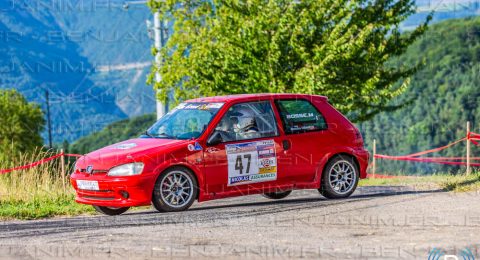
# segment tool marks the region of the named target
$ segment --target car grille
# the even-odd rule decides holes
[[[105,174],[109,171],[107,170],[93,170],[91,174],[93,175],[94,174]],[[86,169],[80,169],[81,174],[82,173],[86,173]]]

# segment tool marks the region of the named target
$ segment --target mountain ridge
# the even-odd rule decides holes
[[[96,0],[84,0],[84,6],[68,6],[54,5],[55,1],[24,1],[18,4],[9,5],[8,1],[0,3],[0,29],[4,34],[3,41],[0,41],[0,51],[5,55],[0,61],[0,88],[16,88],[30,101],[39,103],[46,110],[45,90],[50,92],[54,142],[73,141],[80,137],[99,130],[108,123],[132,116],[154,112],[155,106],[153,89],[145,83],[146,77],[150,70],[149,66],[133,67],[120,70],[105,69],[139,62],[146,63],[151,59],[150,49],[151,41],[148,37],[142,20],[148,19],[151,15],[147,7],[131,9],[127,12],[118,5],[107,6],[99,4],[95,6]]]

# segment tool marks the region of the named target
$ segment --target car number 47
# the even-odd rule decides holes
[[[239,172],[239,174],[243,174],[243,170],[244,168],[243,164],[242,155],[237,155],[236,160],[235,166],[235,170],[238,170]],[[251,173],[250,172],[251,158],[251,154],[245,154],[244,153],[243,158],[247,159],[246,175],[247,174]]]

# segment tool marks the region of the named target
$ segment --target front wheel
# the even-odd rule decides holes
[[[125,212],[130,208],[128,207],[113,207],[97,206],[93,206],[97,212],[107,215],[112,216],[119,215]]]
[[[290,191],[286,191],[274,192],[262,194],[262,196],[263,196],[270,199],[282,199],[286,197],[291,194],[292,190],[288,190]]]
[[[158,211],[163,212],[182,211],[188,209],[193,203],[197,196],[198,191],[198,187],[196,179],[191,171],[182,167],[172,167],[159,176],[155,184],[153,195],[152,204]]]
[[[330,160],[327,164],[322,175],[322,180],[321,187],[318,191],[325,197],[331,199],[335,199],[346,198],[350,196],[355,190],[357,186],[359,179],[359,171],[357,166],[352,157],[343,155],[339,155]]]

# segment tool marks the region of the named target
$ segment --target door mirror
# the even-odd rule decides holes
[[[208,146],[212,146],[220,144],[223,140],[221,133],[218,131],[214,131],[212,135],[208,138],[207,143]]]

